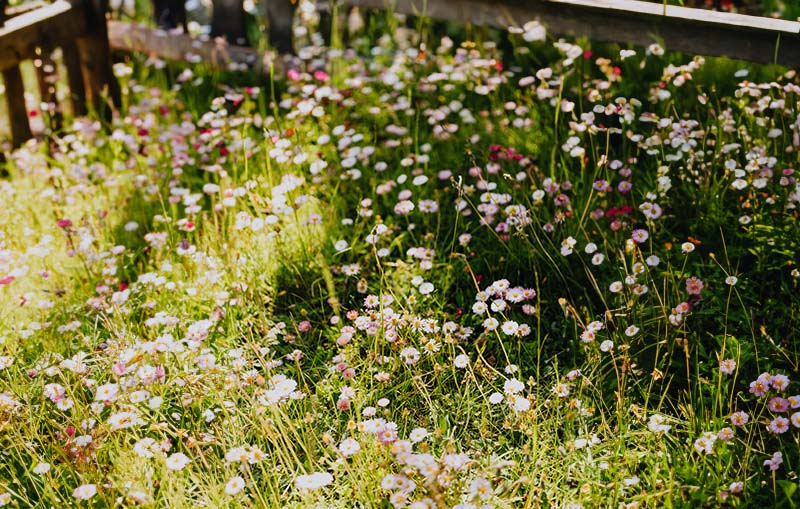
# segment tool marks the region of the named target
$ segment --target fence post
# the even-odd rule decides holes
[[[11,130],[13,147],[19,146],[32,137],[28,116],[25,104],[24,85],[19,67],[15,66],[1,72],[2,73],[5,89],[5,96]]]
[[[119,85],[113,74],[106,22],[107,0],[83,0],[83,4],[85,8],[89,30],[89,34],[76,39],[82,76],[88,99],[93,105],[96,110],[110,118],[112,110],[104,100],[103,93],[107,93],[114,107],[121,107],[121,93]],[[74,2],[80,2],[81,0],[70,0]]]
[[[159,28],[172,29],[179,27],[183,28],[184,33],[188,33],[186,9],[185,0],[153,0],[153,11],[154,20]]]
[[[87,114],[86,99],[86,92],[81,69],[80,56],[76,43],[72,40],[62,45],[62,59],[67,72],[67,76],[73,116],[81,116]]]
[[[245,29],[245,13],[241,1],[237,0],[212,0],[213,10],[211,24],[211,37],[226,37],[229,44],[236,45],[247,45],[247,39]]]
[[[18,146],[28,139],[32,137],[24,99],[24,86],[19,68],[20,67],[16,66],[2,71],[2,75],[5,89],[4,95],[11,129],[12,139],[13,146]],[[4,25],[6,17],[5,10],[7,4],[7,0],[0,0],[0,28]],[[0,163],[5,158],[0,150]]]
[[[295,3],[288,0],[265,0],[268,25],[268,32],[270,45],[282,54],[294,54],[292,25],[295,11]]]

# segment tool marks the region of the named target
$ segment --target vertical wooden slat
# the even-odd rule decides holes
[[[154,20],[159,28],[168,29],[173,29],[179,27],[183,28],[184,33],[188,33],[187,19],[186,12],[185,0],[153,0],[153,12]]]
[[[112,109],[109,104],[105,102],[103,95],[107,94],[114,107],[121,107],[121,93],[119,85],[113,74],[111,56],[106,23],[107,0],[87,0],[82,4],[86,7],[88,27],[91,27],[88,35],[76,39],[76,45],[78,49],[80,64],[88,101],[92,103],[95,109],[109,119],[111,118]]]
[[[213,7],[211,25],[211,37],[226,37],[229,44],[242,45],[247,45],[247,40],[245,28],[245,13],[241,1],[237,0],[212,0]]]
[[[294,54],[293,39],[293,33],[292,26],[295,8],[295,3],[288,0],[266,0],[265,4],[269,26],[268,33],[270,45],[282,54]]]
[[[81,69],[80,56],[76,43],[71,41],[62,45],[62,60],[67,72],[67,79],[71,101],[73,116],[79,116],[86,115],[87,111],[86,102],[86,92]]]
[[[24,86],[21,73],[19,67],[17,66],[2,71],[2,74],[5,87],[5,96],[12,136],[12,142],[14,146],[19,146],[32,137],[28,116],[25,105]]]

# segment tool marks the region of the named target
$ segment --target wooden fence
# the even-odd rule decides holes
[[[59,121],[56,93],[56,64],[51,57],[55,49],[60,49],[69,87],[73,113],[77,115],[86,114],[88,104],[98,110],[110,111],[107,99],[111,100],[113,106],[120,106],[120,89],[112,73],[111,58],[105,19],[106,3],[102,0],[57,0],[50,4],[35,3],[25,4],[16,10],[8,9],[0,20],[0,67],[5,89],[5,98],[13,144],[18,145],[32,136],[24,96],[24,86],[19,65],[26,60],[33,60],[42,103],[54,105],[52,118],[55,122]]]
[[[559,36],[584,36],[597,41],[624,43],[646,46],[654,42],[661,42],[670,50],[713,56],[724,56],[761,63],[775,63],[788,66],[800,66],[800,22],[674,6],[634,0],[368,0],[344,0],[343,4],[375,9],[389,8],[399,13],[413,15],[424,14],[432,18],[470,24],[500,27],[519,26],[536,18],[545,25],[550,33]]]
[[[0,68],[5,86],[5,97],[14,145],[31,137],[19,64],[25,60],[35,60],[41,98],[44,103],[56,104],[52,51],[60,47],[69,87],[73,113],[80,115],[86,112],[88,104],[106,112],[120,104],[119,87],[112,74],[110,50],[148,53],[162,58],[204,63],[219,68],[245,68],[266,71],[282,61],[273,54],[260,54],[253,49],[230,45],[222,40],[198,40],[183,34],[168,33],[139,24],[106,21],[107,0],[57,0],[49,5],[37,0],[21,8],[0,10]],[[370,9],[385,9],[404,14],[422,15],[441,20],[506,28],[538,19],[556,36],[585,36],[595,40],[645,46],[660,41],[667,49],[702,55],[723,56],[763,63],[775,63],[792,67],[800,65],[800,22],[709,11],[631,0],[338,0],[340,5]],[[329,9],[329,3],[319,1],[320,9]]]
[[[140,23],[132,23],[109,20],[108,25],[109,42],[112,49],[127,52],[139,52],[154,55],[167,60],[194,62],[201,62],[216,69],[234,70],[245,69],[268,73],[271,66],[279,67],[282,61],[274,52],[261,53],[252,48],[228,44],[223,38],[194,38],[186,34],[156,29]]]

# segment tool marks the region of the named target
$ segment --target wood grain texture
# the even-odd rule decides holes
[[[280,66],[281,60],[273,53],[268,52],[263,54],[252,48],[231,45],[221,38],[197,39],[182,33],[174,33],[148,27],[142,24],[113,21],[108,22],[109,40],[112,48],[119,51],[140,52],[169,60],[203,63],[217,69],[234,69],[242,66],[262,72],[269,72],[270,65]]]

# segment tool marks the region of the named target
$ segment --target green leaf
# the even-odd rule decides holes
[[[789,503],[789,507],[797,507],[794,496],[798,488],[798,484],[794,482],[787,480],[778,480],[777,483],[781,488],[783,492],[786,497],[786,501]]]

